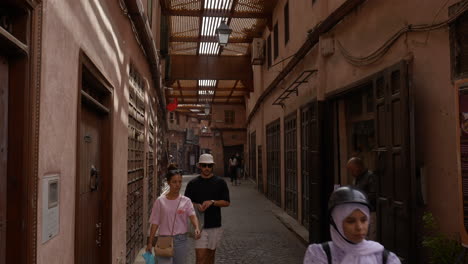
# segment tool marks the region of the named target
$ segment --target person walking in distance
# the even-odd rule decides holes
[[[370,222],[374,224],[371,224],[369,230],[369,238],[373,240],[377,240],[376,217],[376,187],[375,174],[371,171],[367,169],[362,159],[356,157],[352,157],[347,164],[347,169],[349,173],[353,178],[353,186],[354,186],[364,192],[367,196],[371,205],[370,210]]]
[[[235,156],[236,164],[236,177],[239,181],[239,185],[242,178],[242,171],[243,163],[242,158],[238,152],[237,152]]]
[[[233,185],[237,185],[237,161],[235,157],[236,156],[232,156],[229,160],[229,173],[231,180],[231,184]]]
[[[173,257],[164,257],[156,256],[158,264],[184,264],[187,253],[187,239],[186,235],[188,226],[187,221],[188,217],[194,227],[195,239],[200,239],[200,234],[199,223],[196,217],[192,201],[187,197],[179,194],[182,184],[182,177],[181,172],[174,164],[170,164],[167,169],[166,178],[170,190],[164,195],[162,195],[154,202],[149,222],[151,223],[151,230],[146,249],[147,252],[152,252],[153,244],[153,238],[159,228],[159,236],[173,236],[174,249],[174,253]]]
[[[191,199],[196,209],[204,213],[204,222],[201,233],[201,238],[195,241],[196,264],[214,264],[216,248],[218,247],[223,233],[221,214],[221,207],[228,207],[230,204],[229,190],[225,181],[220,177],[213,175],[214,160],[212,154],[202,154],[199,159],[198,167],[201,169],[201,175],[193,179],[188,183],[184,194]]]

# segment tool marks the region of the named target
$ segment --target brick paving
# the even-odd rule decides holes
[[[224,178],[228,184],[230,190],[231,206],[222,209],[222,215],[224,231],[224,235],[221,244],[216,253],[216,263],[225,264],[262,263],[275,264],[302,263],[306,247],[301,241],[276,218],[272,211],[276,206],[273,204],[255,189],[255,185],[249,181],[243,181],[241,185],[237,186],[232,186],[229,182],[229,178]],[[194,250],[190,250],[187,260],[187,264],[191,264],[195,263],[195,257]],[[184,176],[184,183],[185,183],[195,176]],[[189,239],[190,248],[193,248],[193,240]]]

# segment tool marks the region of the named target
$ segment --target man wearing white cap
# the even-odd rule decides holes
[[[221,225],[221,207],[226,207],[230,205],[229,190],[225,181],[220,177],[213,175],[214,160],[212,154],[202,154],[199,159],[198,167],[201,171],[201,175],[191,180],[188,184],[185,191],[185,196],[191,199],[196,209],[203,214],[204,219],[200,219],[203,223],[203,229],[201,233],[201,238],[195,241],[196,259],[196,264],[214,264],[216,249],[221,239],[223,231]]]

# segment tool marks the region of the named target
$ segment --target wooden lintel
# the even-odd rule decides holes
[[[170,74],[170,78],[173,80],[197,80],[201,79],[216,80],[253,80],[253,73],[250,61],[250,57],[246,56],[237,57],[229,56],[195,56],[171,55]]]

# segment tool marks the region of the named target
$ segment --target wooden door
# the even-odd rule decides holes
[[[310,243],[321,242],[323,237],[323,227],[326,220],[324,219],[323,208],[326,203],[324,199],[324,189],[321,168],[321,111],[318,101],[314,101],[301,109],[301,149],[302,153],[301,157],[302,171],[302,195],[303,225],[309,229],[309,239]]]
[[[406,263],[412,263],[411,257],[414,250],[415,241],[413,236],[411,208],[413,190],[414,168],[412,158],[413,153],[410,148],[410,142],[411,136],[409,92],[407,73],[407,66],[404,61],[386,70],[374,79],[374,87],[376,122],[375,126],[377,146],[376,150],[377,160],[376,171],[379,181],[379,191],[377,200],[378,234],[383,245],[404,259]]]
[[[6,223],[7,201],[7,168],[8,124],[8,61],[4,58],[0,56],[0,263],[6,263]]]
[[[102,128],[103,121],[100,116],[85,105],[81,106],[81,119],[79,139],[80,148],[79,155],[79,172],[77,184],[78,196],[77,221],[77,230],[75,238],[77,245],[76,259],[78,264],[93,264],[104,263],[103,259],[102,240],[103,217],[102,212],[103,199],[102,192],[102,177],[101,173],[102,167]]]
[[[252,132],[250,138],[250,178],[257,182],[257,175],[256,156],[257,147],[256,142],[256,132]]]
[[[281,156],[281,149],[280,142],[281,138],[280,123],[279,119],[267,125],[266,131],[267,143],[266,147],[267,157],[267,198],[274,202],[276,205],[281,206]]]
[[[297,175],[297,137],[296,128],[297,122],[296,112],[285,118],[284,125],[284,149],[285,171],[285,211],[293,217],[297,219],[298,209],[298,192],[297,188],[298,184]]]
[[[264,193],[263,174],[263,163],[262,158],[263,154],[262,151],[262,147],[260,144],[257,148],[257,155],[258,173],[258,190],[262,193]]]

